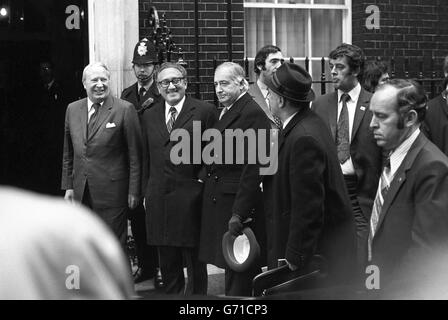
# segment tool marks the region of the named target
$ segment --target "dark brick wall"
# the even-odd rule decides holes
[[[200,77],[199,77],[201,97],[206,100],[214,101],[213,75],[214,71],[213,64],[214,57],[220,63],[231,59],[236,62],[242,63],[244,52],[244,17],[243,0],[232,0],[231,4],[232,16],[232,57],[229,56],[228,43],[227,0],[198,0],[199,28],[199,59]],[[194,95],[196,91],[196,84],[198,80],[196,76],[196,48],[195,25],[195,0],[165,0],[161,1],[139,0],[139,22],[140,28],[139,33],[140,39],[149,34],[148,19],[148,13],[151,6],[155,6],[159,14],[160,19],[165,12],[167,26],[171,29],[174,42],[184,51],[184,58],[188,64],[187,69],[190,83],[188,92]]]
[[[419,74],[421,63],[423,68],[423,77],[432,77],[431,58],[434,57],[434,67],[436,77],[442,77],[442,65],[443,57],[448,54],[448,8],[446,0],[354,0],[353,5],[353,23],[352,27],[353,35],[352,43],[362,47],[369,58],[380,56],[388,60],[394,57],[397,77],[405,77],[405,58],[409,59],[408,73],[409,77],[416,78]],[[370,14],[364,12],[369,5],[377,5],[380,10],[380,29],[368,30],[365,25],[366,19]]]

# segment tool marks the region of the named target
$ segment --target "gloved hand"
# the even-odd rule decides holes
[[[238,236],[243,234],[242,230],[243,230],[244,227],[242,222],[242,218],[240,216],[233,214],[228,223],[228,226],[230,234],[234,236]]]

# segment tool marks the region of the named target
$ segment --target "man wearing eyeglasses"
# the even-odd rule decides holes
[[[428,102],[428,107],[427,112],[425,118],[424,127],[424,131],[430,140],[443,152],[448,156],[448,102],[447,98],[448,92],[448,76],[443,82],[442,86],[443,90],[441,94]]]
[[[143,136],[145,147],[147,151],[144,162],[149,168],[149,174],[144,179],[146,210],[146,220],[148,243],[158,247],[160,258],[160,265],[166,294],[183,294],[187,295],[207,293],[207,273],[206,264],[198,261],[198,247],[201,216],[201,205],[203,185],[198,179],[198,173],[203,164],[195,164],[194,157],[193,140],[190,146],[191,154],[187,155],[189,162],[178,165],[174,164],[170,157],[172,148],[178,143],[177,139],[170,140],[170,135],[179,129],[185,130],[194,138],[193,123],[200,123],[202,132],[198,133],[201,137],[203,131],[212,127],[217,120],[217,111],[211,104],[186,96],[187,82],[187,72],[181,65],[168,62],[162,64],[157,74],[157,85],[163,99],[142,115]],[[187,269],[188,279],[186,287],[183,270],[185,263]]]
[[[134,73],[137,79],[135,83],[122,91],[121,99],[131,102],[138,112],[140,121],[144,111],[153,106],[155,102],[163,100],[154,81],[154,75],[158,64],[157,53],[155,46],[145,38],[138,42],[135,47],[132,61]],[[133,210],[128,210],[128,219],[130,220],[132,233],[134,239],[138,266],[133,275],[134,282],[139,283],[154,278],[154,286],[157,288],[163,285],[159,275],[157,277],[158,257],[156,248],[148,245],[147,242],[145,216],[145,210],[143,204],[143,199],[141,199],[138,206]]]

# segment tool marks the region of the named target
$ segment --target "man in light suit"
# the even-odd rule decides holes
[[[233,153],[232,163],[223,163],[215,162],[206,166],[205,170],[201,171],[201,179],[205,182],[202,211],[200,249],[199,256],[201,261],[213,264],[221,268],[225,268],[225,294],[235,296],[250,296],[252,292],[252,280],[261,270],[259,264],[255,263],[247,270],[243,272],[235,272],[227,265],[222,252],[222,242],[223,236],[227,231],[236,236],[242,234],[243,223],[251,218],[253,222],[254,234],[258,234],[257,229],[258,217],[262,212],[262,200],[260,186],[262,178],[259,173],[258,156],[256,164],[250,164],[248,160],[249,146],[245,144],[242,153],[237,155],[238,150],[232,141]],[[226,62],[216,67],[214,79],[215,90],[219,101],[224,107],[221,112],[219,121],[214,126],[222,135],[222,150],[225,150],[225,129],[233,130],[240,129],[244,132],[248,129],[269,131],[271,127],[265,114],[247,92],[248,86],[243,68],[234,62]],[[244,156],[242,164],[237,164],[237,156]]]
[[[203,184],[198,179],[198,173],[202,167],[202,163],[193,163],[193,159],[200,155],[193,155],[194,150],[193,145],[202,141],[188,143],[188,147],[193,151],[188,154],[189,161],[180,164],[172,159],[172,149],[179,143],[177,138],[173,138],[179,132],[185,132],[194,140],[196,133],[201,137],[203,131],[213,126],[217,118],[217,112],[214,106],[199,100],[185,96],[187,85],[187,72],[181,65],[168,62],[161,65],[157,77],[158,88],[164,100],[157,103],[142,115],[143,137],[148,151],[145,162],[149,164],[149,176],[145,180],[146,221],[148,241],[150,245],[157,246],[159,251],[161,271],[166,294],[183,294],[187,295],[198,294],[207,295],[207,275],[206,264],[198,260],[198,252]],[[186,287],[183,273],[184,262],[187,268],[188,280]],[[200,132],[195,130],[199,124]]]
[[[428,256],[436,258],[439,253],[447,254],[448,246],[448,158],[431,142],[421,133],[419,128],[425,116],[427,99],[423,88],[415,82],[410,80],[395,79],[379,88],[372,97],[370,107],[373,114],[370,126],[378,146],[384,148],[387,158],[378,187],[370,221],[370,230],[368,240],[368,263],[378,266],[380,272],[381,288],[386,287],[391,281],[401,277],[406,281],[421,280],[408,278],[410,272],[422,266]],[[438,279],[442,274],[428,275]]]
[[[355,223],[349,198],[343,180],[335,147],[330,133],[322,119],[309,109],[309,104],[316,96],[311,88],[312,82],[311,76],[301,66],[286,62],[273,73],[272,80],[266,81],[270,92],[269,99],[273,113],[283,121],[283,127],[279,143],[279,165],[277,173],[273,177],[272,195],[273,223],[268,225],[268,237],[274,245],[268,256],[269,267],[276,267],[277,261],[285,258],[291,270],[304,270],[308,267],[313,255],[320,254],[328,261],[328,275],[326,285],[347,284],[353,273],[356,262],[356,238]]]
[[[268,96],[268,92],[266,84],[266,80],[280,67],[284,60],[283,56],[279,47],[271,45],[268,45],[261,48],[256,54],[254,64],[254,71],[257,75],[257,81],[249,86],[248,92],[265,113],[271,123],[272,128],[277,128],[282,126],[277,117],[273,116],[269,103]]]
[[[366,255],[366,241],[368,233],[368,224],[380,174],[382,154],[381,149],[377,146],[369,129],[370,122],[372,115],[368,108],[371,94],[361,87],[358,77],[362,72],[364,59],[364,54],[359,47],[347,44],[341,44],[329,54],[329,64],[334,86],[337,91],[318,97],[312,104],[312,108],[324,121],[330,129],[337,148],[338,156],[351,202],[357,227],[359,272],[364,273],[362,268]]]
[[[157,101],[163,101],[156,84],[154,77],[158,64],[157,53],[156,49],[152,42],[143,39],[135,45],[132,63],[137,82],[122,91],[121,99],[128,101],[133,104],[137,111],[141,121],[143,113],[154,105]],[[145,280],[150,279],[155,277],[154,282],[155,287],[159,287],[162,285],[161,280],[156,277],[158,264],[158,254],[156,248],[147,244],[145,215],[146,215],[142,199],[136,208],[128,211],[128,217],[131,222],[131,230],[135,242],[135,246],[138,263],[138,267],[133,276],[135,283],[139,283]],[[142,168],[143,172],[146,170],[146,166]]]
[[[92,63],[85,67],[82,80],[88,97],[69,104],[66,112],[62,178],[61,188],[65,191],[65,200],[70,201],[78,201],[91,208],[106,222],[125,248],[127,232],[127,221],[126,212],[127,208],[135,208],[139,201],[141,184],[141,131],[137,113],[131,103],[115,98],[111,95],[109,87],[110,74],[106,66],[102,63]]]

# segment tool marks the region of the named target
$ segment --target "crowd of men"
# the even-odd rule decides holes
[[[322,255],[328,263],[327,277],[321,286],[354,285],[364,284],[366,266],[375,265],[380,269],[383,288],[411,268],[432,257],[432,253],[448,253],[448,128],[447,80],[441,97],[429,103],[422,86],[411,80],[396,79],[380,81],[372,94],[361,85],[365,57],[361,48],[343,43],[329,53],[329,64],[335,91],[318,97],[313,93],[311,76],[300,65],[285,62],[280,48],[270,45],[261,48],[255,58],[256,82],[249,86],[244,69],[236,63],[226,62],[218,66],[214,75],[215,92],[222,109],[186,95],[188,73],[181,65],[168,62],[158,65],[156,50],[150,41],[143,39],[136,44],[132,64],[138,82],[123,91],[120,99],[114,98],[109,91],[110,73],[103,63],[92,63],[85,68],[82,79],[88,98],[71,103],[66,111],[62,180],[66,200],[82,202],[106,222],[125,248],[128,217],[136,240],[139,268],[134,276],[135,282],[157,277],[158,267],[166,294],[207,295],[207,263],[225,269],[225,294],[229,296],[251,296],[253,279],[264,265],[273,270],[283,258],[291,270],[306,269],[315,255]],[[262,247],[263,254],[245,271],[231,269],[223,257],[222,240],[224,234],[241,235],[245,226],[251,226]],[[255,148],[244,140],[234,139],[230,151],[225,138],[229,129],[271,133],[278,140],[277,171],[268,175],[260,175],[262,163],[257,154],[255,162],[248,161]],[[172,161],[172,152],[178,142],[172,135],[179,128],[191,134],[191,153],[181,155],[186,161],[178,165]],[[217,158],[225,158],[223,152],[235,151],[223,161],[197,161],[195,150],[204,151],[213,148]],[[194,141],[195,136],[203,137],[209,129],[221,133],[223,140]],[[256,134],[256,147],[264,144]],[[187,271],[187,282],[184,276],[184,266]]]

